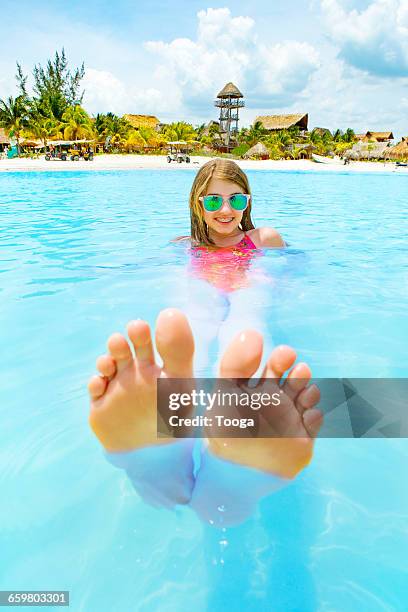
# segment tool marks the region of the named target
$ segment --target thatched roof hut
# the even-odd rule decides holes
[[[389,151],[391,151],[388,142],[365,142],[361,141],[354,144],[352,148],[348,150],[344,153],[344,157],[349,159],[364,160],[389,159]]]
[[[312,154],[317,148],[311,143],[299,142],[295,142],[285,146],[285,150],[293,154],[296,154],[299,159],[312,159]]]
[[[390,148],[389,153],[389,157],[392,159],[408,159],[408,137],[403,137],[401,141],[396,145],[395,146]]]
[[[276,115],[259,116],[255,118],[254,124],[260,122],[265,129],[270,130],[281,130],[296,126],[303,130],[307,130],[308,124],[308,113],[304,114],[298,114]]]
[[[160,122],[158,118],[154,116],[148,115],[126,114],[122,117],[131,124],[133,128],[137,129],[141,127],[146,128],[146,127],[151,128],[156,130],[160,124]]]
[[[270,155],[268,149],[263,142],[259,142],[256,144],[247,151],[243,156],[244,159],[256,158],[263,159],[269,159]]]
[[[363,140],[366,136],[366,133],[362,133],[364,134],[355,134],[355,139],[359,141]]]
[[[41,140],[40,139],[24,138],[21,141],[20,139],[20,144],[21,146],[30,147],[30,148],[40,146],[43,144]]]
[[[213,126],[219,128],[220,125],[218,121],[212,120],[210,120],[203,130],[202,133],[203,136],[209,136],[210,134],[210,130]]]
[[[237,87],[231,82],[228,82],[223,88],[217,95],[217,98],[231,97],[232,98],[243,98],[243,95]]]
[[[7,134],[5,129],[4,128],[0,128],[0,145],[9,145],[10,143],[10,138]]]
[[[332,135],[329,129],[328,128],[316,127],[314,127],[311,133],[313,134],[317,134],[318,136],[322,137],[327,134],[327,135],[331,137]]]
[[[387,132],[377,132],[367,131],[364,140],[373,140],[377,142],[386,142],[394,139],[393,133],[391,131]]]

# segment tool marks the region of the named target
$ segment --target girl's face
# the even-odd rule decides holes
[[[243,216],[243,211],[239,211],[232,209],[227,198],[233,194],[244,193],[243,189],[236,183],[222,179],[212,178],[207,187],[206,195],[221,195],[224,199],[223,204],[221,208],[214,212],[209,212],[203,208],[203,217],[208,226],[210,232],[219,234],[225,236],[237,233],[238,228]]]

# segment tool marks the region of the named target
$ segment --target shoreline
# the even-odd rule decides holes
[[[69,161],[47,161],[43,158],[39,159],[16,158],[11,160],[5,159],[0,159],[0,172],[61,171],[108,171],[131,170],[198,170],[204,163],[216,157],[191,156],[191,163],[168,163],[166,156],[153,155],[119,154],[104,154],[96,156],[92,162],[80,160],[76,162]],[[263,170],[313,172],[343,172],[347,173],[362,172],[376,172],[389,173],[396,172],[395,163],[353,161],[349,165],[337,164],[323,164],[308,160],[235,160],[243,170]],[[403,169],[397,173],[405,173],[408,171]]]

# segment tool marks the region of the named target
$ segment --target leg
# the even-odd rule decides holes
[[[268,303],[268,297],[263,288],[259,286],[236,291],[229,294],[230,308],[227,317],[221,325],[218,336],[219,340],[219,352],[220,358],[216,364],[214,372],[216,377],[220,370],[221,356],[224,354],[232,340],[241,330],[248,329],[256,330],[263,338],[264,346],[264,352],[269,355],[274,345],[272,337],[267,328],[267,312],[266,307]],[[255,377],[259,376],[261,372],[257,371],[254,375]]]
[[[97,367],[101,375],[93,377],[88,385],[91,397],[90,426],[106,450],[106,458],[117,467],[124,468],[143,499],[152,504],[170,506],[180,503],[188,503],[193,485],[193,466],[190,440],[171,441],[157,438],[157,414],[156,399],[157,377],[193,378],[192,365],[194,346],[191,330],[185,317],[179,311],[169,309],[159,314],[156,330],[156,346],[164,364],[160,368],[155,361],[149,325],[142,321],[134,321],[128,325],[128,332],[134,351],[134,355],[127,340],[120,334],[114,334],[108,341],[109,354],[98,358]]]
[[[202,454],[202,463],[197,475],[190,505],[202,519],[219,526],[229,526],[238,524],[248,518],[262,497],[279,489],[291,481],[311,460],[313,449],[313,439],[317,434],[322,421],[321,413],[314,408],[320,397],[316,387],[306,387],[312,373],[306,364],[299,364],[290,370],[286,382],[280,386],[282,390],[281,411],[276,413],[276,430],[284,425],[287,437],[249,439],[245,438],[211,438],[211,430],[207,432],[209,436],[208,443]],[[223,356],[219,374],[223,378],[249,378],[258,370],[262,354],[262,337],[254,331],[247,331],[235,338]],[[296,358],[294,351],[288,347],[279,347],[271,353],[261,377],[276,380],[278,384],[284,373],[292,367]]]
[[[194,358],[194,370],[196,378],[209,376],[209,365],[215,360],[215,356],[211,360],[211,347],[217,340],[220,328],[228,314],[230,306],[229,299],[212,286],[205,282],[189,277],[187,280],[187,291],[183,288],[181,294],[183,299],[184,305],[180,305],[188,319],[192,330],[196,348]]]

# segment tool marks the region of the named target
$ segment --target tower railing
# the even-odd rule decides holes
[[[243,100],[233,99],[230,100],[226,99],[219,99],[214,102],[214,105],[217,107],[239,108],[241,108],[245,106],[245,102]]]

